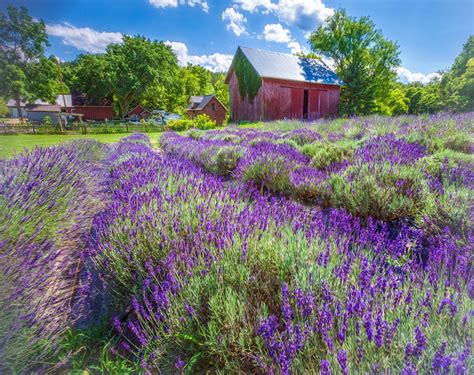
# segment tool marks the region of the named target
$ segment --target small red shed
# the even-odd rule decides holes
[[[135,120],[147,119],[148,118],[152,115],[152,113],[140,105],[138,105],[130,111],[128,113],[126,117]]]
[[[230,107],[231,120],[235,122],[250,121],[270,121],[286,119],[293,119],[310,121],[325,117],[337,115],[338,110],[341,81],[332,70],[319,60],[239,46],[233,60],[225,81],[229,85]]]
[[[189,117],[191,119],[201,114],[205,114],[215,121],[217,125],[222,125],[226,118],[227,111],[224,105],[219,101],[215,95],[206,95],[204,96],[192,96],[190,99],[190,103],[186,109]]]

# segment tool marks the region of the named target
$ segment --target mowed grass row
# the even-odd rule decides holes
[[[130,134],[100,134],[70,135],[48,134],[43,135],[23,134],[17,135],[0,135],[0,158],[11,158],[16,154],[23,152],[26,149],[30,150],[41,146],[46,147],[72,141],[84,139],[95,140],[104,143],[114,143],[129,135]],[[148,135],[154,148],[158,143],[163,133],[159,132],[148,133]]]

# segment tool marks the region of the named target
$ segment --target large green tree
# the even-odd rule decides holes
[[[474,36],[470,35],[461,52],[455,60],[449,71],[443,74],[440,86],[442,99],[445,109],[456,112],[470,111],[474,111]]]
[[[144,95],[149,87],[153,85],[164,86],[172,85],[178,72],[178,66],[176,57],[169,46],[163,42],[153,41],[141,36],[125,36],[122,43],[109,45],[104,56],[105,62],[105,82],[109,92],[114,98],[118,106],[120,115],[123,117],[127,114],[132,104],[140,100]]]
[[[179,68],[179,72],[171,84],[164,85],[154,84],[148,87],[147,91],[140,103],[147,107],[164,109],[182,114],[185,114],[185,108],[188,106],[190,97],[194,95],[204,95],[215,94],[220,101],[227,107],[229,103],[228,89],[224,82],[225,76],[223,73],[215,73],[199,65],[188,64],[187,66]]]
[[[20,100],[31,100],[39,98],[44,100],[51,101],[57,93],[58,86],[57,77],[57,71],[53,62],[44,56],[45,47],[49,45],[44,22],[33,19],[28,13],[27,9],[23,7],[17,8],[10,5],[5,13],[0,13],[0,94],[6,98],[12,98],[16,100],[18,112],[22,119],[22,113],[20,105]]]
[[[67,63],[63,65],[64,80],[67,86],[72,90],[76,90],[87,95],[87,99],[92,103],[96,104],[100,104],[102,100],[111,94],[111,88],[109,87],[108,76],[107,77],[109,68],[104,54],[81,54],[72,62]]]
[[[342,114],[349,115],[362,115],[379,112],[386,112],[388,101],[392,100],[390,92],[396,79],[395,69],[400,63],[398,45],[384,37],[381,31],[377,29],[369,17],[363,17],[357,18],[348,16],[344,10],[337,10],[327,21],[324,25],[320,25],[310,36],[310,43],[314,52],[327,57],[334,61],[336,72],[345,84],[342,90],[340,109]]]

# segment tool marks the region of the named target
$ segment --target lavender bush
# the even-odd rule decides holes
[[[472,210],[473,173],[472,168],[472,114],[387,118],[380,117],[343,119],[313,123],[281,122],[258,125],[258,130],[230,127],[221,130],[193,131],[183,136],[172,133],[163,134],[160,151],[152,148],[148,137],[137,134],[124,139],[109,150],[95,143],[71,145],[36,151],[12,161],[2,162],[0,207],[7,220],[0,225],[1,254],[2,310],[0,357],[16,373],[40,369],[37,364],[56,351],[66,329],[74,329],[77,314],[82,318],[93,316],[82,301],[89,288],[88,277],[74,277],[91,272],[106,284],[110,299],[108,331],[114,333],[111,341],[98,340],[106,357],[118,357],[136,365],[123,367],[101,366],[102,371],[141,367],[143,373],[257,373],[271,374],[310,373],[398,373],[467,374],[472,372],[472,300],[474,296]]]
[[[100,184],[105,174],[100,161],[107,151],[106,147],[94,141],[80,141],[66,145],[48,148],[39,148],[2,163],[0,173],[1,177],[0,208],[2,220],[0,226],[1,255],[0,260],[0,309],[2,316],[0,326],[0,354],[4,371],[21,372],[34,369],[49,358],[56,350],[62,335],[73,326],[83,308],[83,298],[87,294],[88,282],[84,275],[83,250],[94,213],[104,208]]]
[[[471,284],[471,244],[448,230],[434,235],[404,224],[395,234],[387,225],[369,219],[367,223],[342,210],[321,211],[307,208],[284,198],[277,199],[241,185],[226,188],[226,182],[176,157],[149,156],[145,147],[142,152],[115,167],[119,174],[112,173],[112,186],[124,180],[122,173],[128,175],[126,191],[135,191],[133,202],[122,192],[114,199],[117,213],[108,209],[101,222],[107,223],[94,243],[92,257],[112,284],[119,283],[131,298],[131,314],[123,320],[114,319],[115,330],[122,338],[121,349],[141,359],[143,368],[149,371],[180,372],[222,371],[227,372],[297,373],[314,371],[351,372],[397,372],[410,371],[429,372],[443,366],[467,370],[471,365],[469,331],[472,324],[469,299]],[[153,241],[130,241],[131,234],[146,233]],[[263,142],[262,149],[275,150]],[[122,242],[110,244],[110,237]],[[198,202],[212,202],[200,207]],[[120,221],[106,219],[118,216]]]

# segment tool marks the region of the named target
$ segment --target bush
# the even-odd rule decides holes
[[[443,144],[445,148],[455,151],[465,153],[469,153],[471,148],[471,142],[467,134],[465,133],[455,133],[455,134],[448,136],[443,140]]]
[[[306,128],[301,128],[292,131],[284,135],[285,138],[294,141],[300,146],[317,141],[322,139],[321,135],[318,133],[310,129]]]
[[[228,175],[232,173],[236,168],[238,163],[243,156],[245,152],[245,148],[238,146],[224,146],[219,148],[213,159],[213,168],[212,172],[216,173],[220,175]]]
[[[290,181],[290,173],[300,166],[305,165],[307,161],[306,157],[288,145],[278,145],[263,142],[265,143],[258,143],[250,148],[239,163],[236,169],[236,177],[243,182],[252,182],[259,187],[266,188],[276,193],[291,194]]]
[[[216,128],[216,121],[212,119],[206,114],[201,114],[195,117],[194,117],[192,121],[195,128],[203,130],[208,130]]]
[[[174,131],[185,131],[191,128],[193,124],[191,120],[187,119],[178,119],[176,120],[172,119],[168,121],[167,126],[168,129]]]
[[[458,233],[464,236],[468,234],[471,223],[470,218],[470,206],[474,197],[471,189],[463,187],[448,186],[446,189],[443,189],[443,194],[429,194],[425,201],[425,207],[418,217],[418,224],[423,228],[429,231],[441,232],[444,228],[448,227],[452,233]]]
[[[202,137],[203,133],[201,130],[195,129],[190,129],[192,130],[188,131],[187,136],[196,140],[198,140]]]
[[[327,180],[327,173],[321,171],[310,167],[302,167],[291,173],[290,176],[291,189],[295,198],[305,201],[311,201],[317,203],[322,206],[327,206],[331,193],[331,187]]]
[[[307,144],[302,147],[301,152],[306,155],[312,158],[311,165],[316,168],[321,169],[325,168],[334,163],[339,163],[347,159],[352,159],[356,142],[340,142],[336,143],[326,142],[314,142],[316,143]]]
[[[299,147],[298,143],[293,140],[289,139],[280,139],[276,141],[271,142],[275,144],[285,144],[298,150],[300,150],[300,145]]]
[[[90,284],[83,276],[88,266],[83,261],[83,251],[94,214],[103,208],[103,170],[97,162],[103,159],[106,154],[106,147],[92,140],[83,140],[63,145],[47,148],[38,148],[0,165],[2,188],[0,192],[0,241],[2,245],[0,261],[0,310],[2,314],[0,321],[0,373],[3,366],[8,366],[12,373],[36,373],[38,363],[45,364],[51,355],[58,350],[58,344],[64,331],[76,325],[78,311],[84,313],[81,319],[94,319],[93,315],[84,302]]]
[[[337,207],[341,207],[358,216],[366,218],[370,216],[382,220],[394,220],[399,218],[408,217],[414,218],[420,213],[424,206],[426,197],[428,193],[427,184],[419,170],[413,166],[395,165],[388,163],[373,165],[366,163],[350,166],[341,174],[332,174],[328,180],[332,188],[331,203]]]

